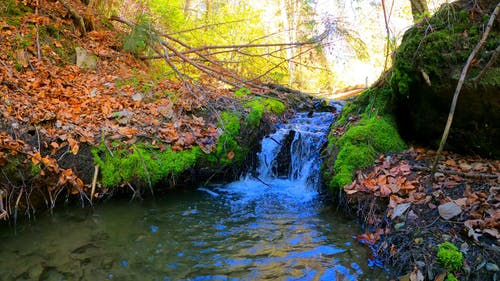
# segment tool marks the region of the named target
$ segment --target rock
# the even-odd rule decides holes
[[[75,49],[76,53],[76,65],[81,68],[85,68],[94,69],[97,67],[97,60],[98,60],[97,56],[89,53],[84,49],[80,47],[76,47]]]
[[[279,177],[288,177],[290,173],[291,163],[291,151],[290,147],[294,139],[295,135],[295,131],[291,130],[289,134],[282,140],[282,144],[281,149],[276,158],[272,168],[273,174]]]
[[[499,267],[496,264],[492,263],[487,263],[486,265],[486,269],[489,271],[499,272],[497,271],[499,271]]]
[[[438,210],[439,214],[443,219],[448,220],[458,215],[462,212],[461,208],[455,203],[453,202],[449,202],[438,206]]]
[[[470,30],[482,30],[484,23],[483,17],[490,13],[499,1],[487,0],[477,0],[485,13],[475,13],[473,5],[468,5],[468,1],[457,1],[449,5],[445,5],[429,19],[428,24],[414,26],[407,31],[397,52],[391,84],[397,96],[396,116],[401,134],[406,138],[424,145],[436,146],[442,135],[448,116],[452,99],[462,70],[470,53],[479,40],[481,32],[471,33]],[[500,95],[498,95],[500,86],[500,67],[495,63],[476,84],[473,79],[485,67],[498,43],[497,36],[489,36],[486,43],[475,58],[475,64],[471,67],[459,96],[450,133],[447,142],[447,149],[463,153],[476,154],[493,158],[500,158],[500,147],[498,141],[500,137]],[[459,11],[462,16],[451,19],[448,14],[452,11]],[[427,26],[443,26],[445,27],[426,32]],[[496,24],[492,29],[492,34],[500,32],[500,25]],[[431,83],[426,82],[426,74]]]

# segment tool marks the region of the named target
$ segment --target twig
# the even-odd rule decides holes
[[[92,203],[92,201],[94,197],[96,185],[97,180],[99,171],[99,165],[95,165],[94,169],[93,182],[92,180],[91,191],[91,195],[90,199]]]
[[[434,174],[437,168],[437,164],[439,160],[440,155],[443,149],[446,142],[453,119],[456,106],[459,94],[463,85],[469,68],[471,63],[476,55],[485,43],[488,36],[490,32],[496,17],[500,10],[500,2],[498,2],[488,21],[487,27],[480,40],[469,56],[465,65],[462,70],[462,72],[454,94],[449,114],[439,147],[434,160],[432,168],[432,174]]]
[[[14,211],[14,225],[16,225],[17,219],[18,206],[22,195],[24,191],[24,188],[21,188],[21,189],[16,200]]]
[[[433,173],[438,172],[445,174],[457,175],[466,178],[474,178],[491,179],[495,179],[500,178],[500,174],[496,174],[476,173],[467,173],[453,170],[435,169],[437,170]],[[432,172],[432,169],[428,167],[420,166],[413,166],[409,167],[413,170],[418,171],[423,171]]]
[[[143,166],[143,168],[146,174],[148,182],[148,186],[152,195],[154,196],[154,192],[152,186],[152,184],[149,171],[148,170],[144,160],[140,151],[136,146],[134,143],[133,147],[134,149],[137,153],[138,154]]]
[[[489,61],[488,62],[478,75],[474,78],[473,77],[473,82],[476,84],[483,78],[489,68],[497,61],[499,53],[500,53],[500,46],[499,44],[495,50],[494,50],[492,55],[491,56]]]
[[[272,186],[265,182],[257,176],[255,176],[256,179],[263,184],[270,188],[272,187]]]

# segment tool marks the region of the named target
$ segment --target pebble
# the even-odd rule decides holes
[[[486,265],[486,269],[489,271],[493,271],[495,272],[499,271],[499,267],[496,264],[492,263],[487,263]]]
[[[397,231],[406,225],[405,224],[404,222],[401,222],[396,224],[395,225],[394,227],[395,229]]]

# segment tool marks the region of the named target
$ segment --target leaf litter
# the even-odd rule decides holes
[[[420,274],[425,273],[427,280],[438,280],[443,270],[435,261],[437,246],[444,241],[449,241],[457,245],[462,245],[462,251],[465,255],[464,270],[456,274],[468,280],[488,280],[497,273],[480,266],[482,263],[496,265],[500,259],[500,161],[483,159],[475,156],[465,156],[445,151],[436,173],[431,176],[429,168],[436,151],[420,148],[412,148],[400,154],[390,155],[382,155],[377,159],[373,168],[363,171],[358,171],[352,184],[344,187],[347,201],[356,205],[359,213],[371,230],[356,237],[359,241],[371,247],[379,259],[394,267],[393,276],[403,276],[410,271],[417,280],[422,280]]]

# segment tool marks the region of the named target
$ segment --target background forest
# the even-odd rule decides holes
[[[146,1],[114,0],[112,1],[96,1],[95,5],[106,15],[116,15],[136,22],[145,29],[137,28],[125,39],[125,49],[142,57],[154,56],[155,52],[147,48],[147,37],[143,31],[149,27],[154,27],[172,37],[168,42],[178,48],[189,46],[204,55],[216,57],[216,61],[247,80],[286,84],[294,88],[326,96],[341,88],[354,85],[369,85],[377,79],[383,69],[387,68],[386,55],[390,55],[400,41],[403,33],[412,23],[411,1],[370,1],[366,0],[348,1],[338,0],[334,1],[288,0],[259,1],[237,0],[228,1],[222,0],[152,0]],[[173,70],[160,60],[156,60],[151,64],[159,71],[167,75],[174,75]],[[184,64],[178,68],[196,78],[200,77],[188,65]],[[431,13],[445,0],[434,0],[427,3]],[[186,46],[179,46],[178,40]]]

